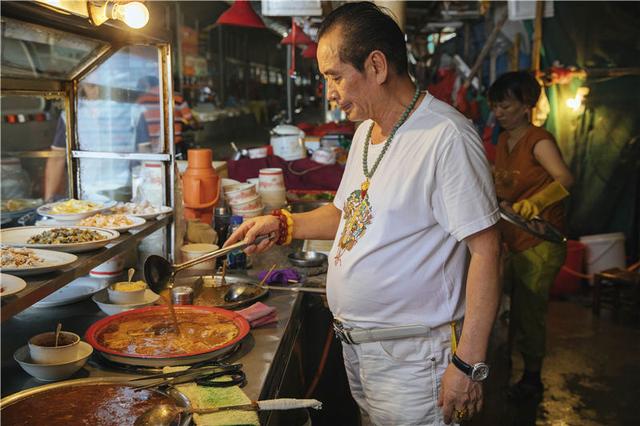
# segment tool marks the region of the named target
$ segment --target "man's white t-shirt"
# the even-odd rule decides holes
[[[400,128],[372,178],[366,195],[368,202],[366,208],[361,205],[360,187],[365,179],[362,166],[364,142],[372,120],[363,122],[355,133],[345,172],[334,201],[335,206],[343,212],[333,247],[330,254],[327,281],[327,295],[330,308],[336,318],[363,327],[377,327],[420,324],[435,327],[462,318],[464,311],[464,293],[469,254],[463,239],[496,223],[499,219],[498,207],[491,175],[481,142],[471,123],[451,106],[427,94],[420,105]],[[370,171],[383,148],[383,143],[369,146],[368,165]],[[341,239],[350,243],[341,247]]]

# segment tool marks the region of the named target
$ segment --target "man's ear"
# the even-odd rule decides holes
[[[388,63],[386,57],[380,50],[375,50],[371,52],[365,63],[365,68],[375,79],[376,83],[380,85],[386,82],[388,75]]]

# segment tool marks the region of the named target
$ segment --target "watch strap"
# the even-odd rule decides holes
[[[456,353],[454,353],[452,357],[452,363],[461,371],[468,376],[471,376],[473,368],[472,366],[468,364],[458,357]]]

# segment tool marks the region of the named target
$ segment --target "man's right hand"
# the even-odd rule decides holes
[[[233,232],[226,241],[223,248],[240,241],[244,241],[250,243],[254,241],[257,236],[275,233],[276,235],[274,238],[262,241],[257,245],[252,245],[244,249],[244,252],[249,255],[263,252],[271,248],[275,243],[278,237],[279,227],[280,221],[278,217],[271,215],[266,215],[246,220],[240,227]]]

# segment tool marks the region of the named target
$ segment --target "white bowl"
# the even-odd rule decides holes
[[[86,363],[93,351],[93,347],[89,344],[82,341],[78,343],[78,353],[76,358],[71,361],[63,363],[45,364],[35,363],[30,356],[28,346],[24,346],[18,349],[14,354],[14,358],[19,365],[30,375],[41,381],[55,381],[68,378],[82,368]]]
[[[120,283],[114,283],[108,287],[107,291],[109,296],[109,301],[114,304],[137,304],[144,303],[145,299],[145,292],[147,288],[146,282],[144,286],[137,290],[124,291],[122,290],[115,290],[113,287]]]
[[[94,295],[92,299],[105,314],[109,315],[114,315],[121,312],[127,311],[146,306],[149,306],[153,304],[158,300],[160,296],[152,291],[148,289],[145,292],[144,302],[136,304],[115,304],[109,302],[109,296],[106,291],[102,291]]]
[[[240,212],[250,210],[254,210],[261,206],[262,206],[262,200],[260,196],[256,194],[254,197],[242,201],[230,203],[229,204],[231,208],[234,212]]]
[[[245,184],[232,185],[228,187],[224,187],[224,195],[226,199],[229,203],[238,203],[246,201],[256,197],[257,193],[255,185],[245,183]]]
[[[105,279],[113,278],[119,276],[122,272],[124,268],[124,260],[125,260],[123,255],[117,255],[105,262],[97,266],[90,271],[89,275],[95,278],[107,278]]]
[[[29,354],[34,363],[49,364],[53,364],[68,363],[78,358],[78,350],[80,338],[77,334],[61,330],[59,338],[59,345],[55,347],[55,333],[54,331],[37,334],[28,340]]]
[[[214,244],[197,243],[193,244],[186,244],[181,247],[182,257],[184,262],[195,259],[203,255],[219,249],[219,246]],[[216,258],[197,264],[187,269],[202,270],[206,270],[211,272],[215,272]]]
[[[238,216],[239,215],[246,219],[246,218],[250,218],[257,217],[263,215],[264,208],[265,207],[261,206],[256,209],[246,211],[242,212],[238,212]]]

